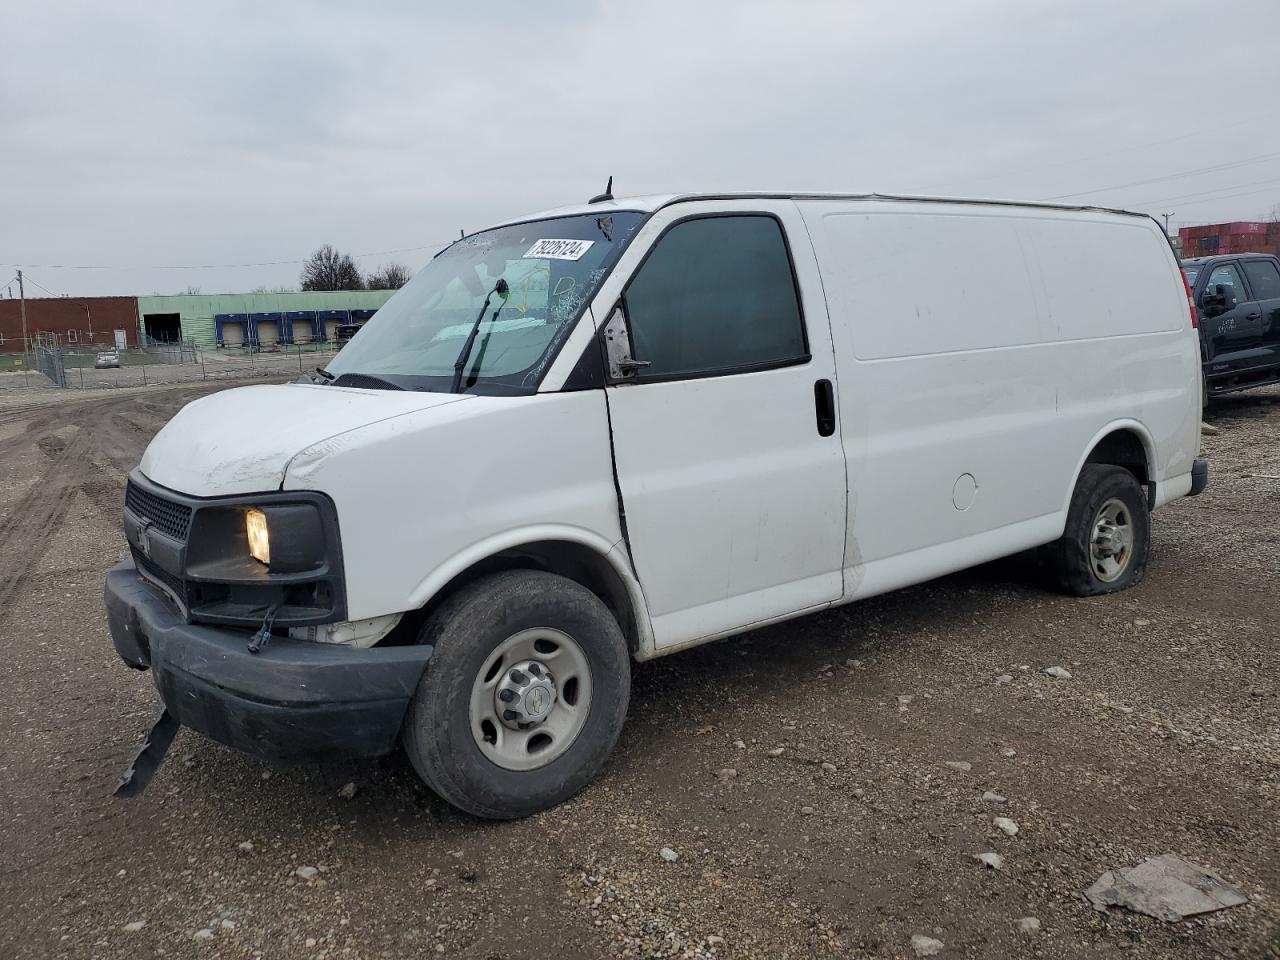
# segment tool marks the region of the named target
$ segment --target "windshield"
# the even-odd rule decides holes
[[[450,391],[456,363],[487,296],[489,301],[468,356],[461,387],[464,392],[495,393],[533,393],[559,347],[645,217],[635,211],[548,219],[493,229],[461,239],[440,253],[376,313],[327,366],[330,374],[369,374],[406,389]],[[506,298],[494,291],[499,279],[506,280]]]

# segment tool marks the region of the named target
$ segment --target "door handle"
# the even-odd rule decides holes
[[[828,379],[820,379],[814,383],[814,391],[817,429],[820,436],[825,437],[831,436],[835,432],[836,416],[833,383]]]
[[[1261,317],[1261,312],[1252,312],[1245,314],[1245,319],[1257,319]]]

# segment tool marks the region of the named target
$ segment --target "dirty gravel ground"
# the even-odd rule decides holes
[[[124,552],[118,517],[124,479],[152,433],[183,403],[215,386],[0,402],[0,735],[0,957],[611,957],[911,957],[913,933],[943,941],[942,957],[1277,957],[1280,947],[1280,390],[1223,398],[1208,415],[1222,433],[1204,438],[1215,476],[1206,496],[1162,510],[1154,526],[1155,555],[1142,587],[1108,599],[1072,600],[1045,592],[1027,558],[1017,558],[638,667],[628,724],[615,759],[598,782],[564,807],[519,823],[486,824],[455,813],[418,784],[404,759],[272,770],[183,731],[148,793],[129,803],[108,795],[158,710],[149,676],[127,671],[111,651],[100,599],[103,572]],[[1249,905],[1177,925],[1088,907],[1078,895],[1103,871],[1170,851],[1213,868],[1250,895]],[[1021,828],[1012,838],[992,827],[993,816],[1010,816]],[[973,860],[987,850],[1005,857],[998,872]],[[1034,915],[1040,933],[1020,933],[1015,921]],[[1063,665],[1074,678],[1057,681],[1040,671]],[[311,881],[293,874],[300,865],[318,868]]]

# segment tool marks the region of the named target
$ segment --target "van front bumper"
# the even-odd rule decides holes
[[[108,571],[104,593],[110,631],[117,654],[131,667],[151,670],[163,705],[178,722],[218,742],[268,761],[286,762],[338,757],[376,757],[393,751],[405,714],[432,651],[428,645],[363,649],[274,637],[259,654],[247,652],[248,632],[188,624],[167,596],[140,576],[130,560]]]

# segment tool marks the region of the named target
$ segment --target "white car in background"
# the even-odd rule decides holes
[[[117,368],[120,367],[120,360],[118,351],[113,349],[97,352],[94,365],[95,369]]]

